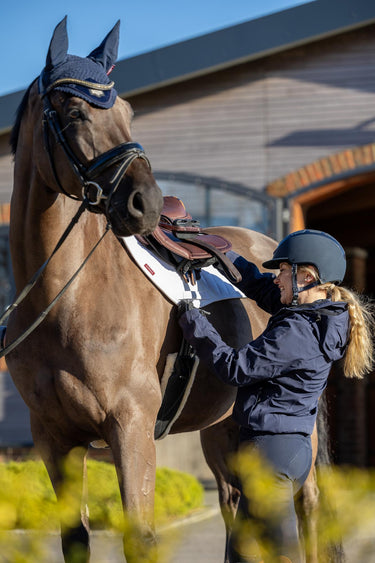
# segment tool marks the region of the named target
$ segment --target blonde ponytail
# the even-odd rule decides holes
[[[320,285],[319,288],[327,290],[327,297],[333,301],[342,301],[348,303],[348,310],[350,321],[350,329],[348,346],[344,360],[344,376],[350,378],[361,378],[373,369],[374,355],[372,333],[375,325],[374,318],[374,305],[349,289],[331,283]]]
[[[344,375],[348,378],[356,378],[360,379],[372,370],[374,360],[373,331],[375,327],[375,308],[374,303],[347,288],[330,283],[326,283],[318,286],[320,290],[324,290],[328,299],[345,302],[348,304],[348,310],[350,322],[350,329],[348,347],[344,359]],[[309,273],[318,281],[319,277],[317,269],[313,266],[307,265],[303,265],[298,268]]]

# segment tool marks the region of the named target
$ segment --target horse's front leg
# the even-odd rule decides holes
[[[61,528],[62,547],[65,563],[88,563],[90,559],[89,526],[87,511],[86,450],[82,448],[73,449],[59,446],[58,437],[52,436],[46,431],[45,426],[34,413],[30,414],[31,427],[34,443],[44,462],[57,498]]]
[[[131,406],[132,412],[113,421],[107,440],[111,447],[118,477],[125,518],[124,545],[124,551],[127,563],[150,563],[157,560],[156,549],[156,537],[154,527],[154,504],[156,461],[156,453],[154,439],[154,433],[155,417],[147,411],[147,400],[145,399],[143,407]]]

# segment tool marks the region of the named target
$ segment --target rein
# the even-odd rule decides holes
[[[76,278],[88,261],[105,236],[111,228],[109,223],[107,223],[106,230],[68,281],[60,291],[44,310],[39,315],[33,323],[18,337],[0,351],[0,358],[6,355],[19,345],[22,341],[38,327],[45,318],[49,312],[60,299]],[[1,325],[10,315],[15,308],[24,300],[36,283],[53,257],[65,241],[70,233],[89,204],[88,200],[85,198],[82,203],[77,212],[60,238],[50,256],[37,271],[30,280],[14,302],[8,307],[0,318]]]

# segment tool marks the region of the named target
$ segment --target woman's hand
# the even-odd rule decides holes
[[[194,308],[193,301],[190,299],[180,300],[177,306],[177,319],[178,321],[185,312]]]

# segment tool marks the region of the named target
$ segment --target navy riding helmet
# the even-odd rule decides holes
[[[317,268],[319,275],[319,281],[311,285],[322,284],[329,282],[337,284],[341,283],[344,277],[346,269],[346,262],[345,251],[337,240],[327,233],[321,231],[305,229],[307,230],[296,231],[290,234],[281,241],[275,250],[272,259],[263,263],[263,267],[270,269],[279,269],[280,263],[285,262],[291,264],[293,268],[293,278],[296,278],[296,269],[298,265],[312,265]],[[296,279],[293,280],[294,305],[296,301]],[[312,285],[304,288],[305,290]]]

